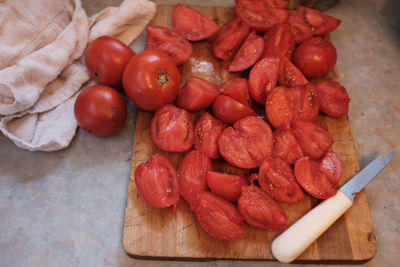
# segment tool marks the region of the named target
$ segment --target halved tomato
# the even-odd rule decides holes
[[[190,149],[193,144],[193,131],[194,127],[192,119],[188,111],[179,108],[169,104],[168,104],[158,109],[151,121],[150,131],[152,139],[155,145],[161,149],[171,152],[182,152]]]
[[[308,81],[298,68],[287,58],[285,57],[281,59],[279,69],[279,83],[281,86],[292,87],[304,85],[308,83]]]
[[[273,134],[274,136],[274,148],[272,152],[272,157],[278,157],[285,161],[285,162],[289,164],[293,164],[300,158],[304,156],[300,146],[295,137],[293,129],[289,129],[279,128],[274,130]]]
[[[215,98],[219,93],[219,91],[216,86],[205,80],[200,78],[194,77],[189,77],[186,83],[178,92],[176,100],[176,105],[181,108],[191,111],[198,111],[206,108],[211,105]]]
[[[349,110],[349,105],[350,99],[347,93],[346,88],[339,84],[338,82],[326,80],[318,83],[315,86],[317,90],[318,94],[318,98],[321,111],[330,116],[337,117],[344,116],[348,114]]]
[[[265,47],[263,52],[262,57],[286,57],[291,58],[293,53],[295,49],[295,43],[294,38],[289,25],[282,23],[283,24],[278,24],[274,26],[266,32],[264,36],[265,42]]]
[[[242,192],[241,188],[248,185],[248,181],[245,176],[241,175],[237,175],[225,173],[221,173],[212,171],[208,171],[206,174],[207,185],[214,194],[222,198],[231,202],[237,201],[240,196]]]
[[[252,31],[247,37],[235,55],[232,62],[229,66],[228,71],[235,72],[244,70],[254,65],[260,57],[264,50],[264,41],[261,36],[257,35],[255,31]]]
[[[172,206],[174,211],[179,200],[181,191],[178,183],[176,171],[174,167],[168,159],[162,155],[157,153],[157,154],[151,156],[148,161],[137,166],[135,173],[135,183],[138,190],[141,195],[149,205],[158,208],[164,208]]]
[[[244,105],[238,101],[230,97],[223,95],[218,95],[215,99],[212,105],[212,110],[214,115],[219,119],[224,122],[228,124],[232,124],[239,120],[248,116],[253,116],[256,114],[251,107]]]
[[[232,241],[244,236],[243,221],[243,217],[239,213],[235,205],[228,201],[216,196],[208,191],[200,191],[196,197],[193,206],[193,210],[200,224],[204,230],[214,237],[221,240]]]
[[[252,102],[249,94],[248,83],[247,79],[243,78],[233,78],[222,84],[219,88],[220,94],[228,96],[238,101],[244,105],[250,106],[251,107]]]
[[[172,14],[172,23],[175,31],[188,40],[193,41],[197,41],[207,39],[214,35],[219,29],[212,19],[205,15],[199,12],[192,8],[180,3],[178,3],[175,7]]]
[[[323,35],[328,33],[334,30],[338,27],[341,22],[341,20],[326,14],[314,9],[301,6],[299,6],[298,10],[298,14],[303,18],[310,28],[314,35]]]
[[[292,167],[287,163],[281,159],[277,157],[269,157],[264,159],[260,165],[258,181],[262,189],[268,193],[273,199],[280,202],[293,203],[300,201],[304,198],[304,194],[294,175]]]
[[[288,219],[285,213],[278,203],[271,197],[265,192],[255,185],[242,187],[242,194],[238,201],[238,208],[240,213],[244,218],[249,225],[269,231],[273,231],[279,229],[283,227],[288,223]]]

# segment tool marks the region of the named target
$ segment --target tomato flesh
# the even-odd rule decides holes
[[[180,195],[180,188],[178,183],[176,171],[174,167],[168,159],[162,155],[157,153],[157,154],[151,156],[148,161],[137,166],[135,173],[135,183],[139,192],[147,203],[152,206],[158,208],[164,208],[172,206],[174,211],[175,211]]]
[[[341,86],[338,82],[326,80],[316,84],[315,86],[317,90],[318,94],[318,98],[320,106],[321,111],[330,116],[339,117],[347,115],[349,111],[349,105],[350,99],[345,88],[346,87]]]
[[[293,105],[289,98],[288,92],[288,88],[281,86],[279,86],[274,88],[268,96],[266,101],[265,108],[266,115],[270,123],[276,128],[285,127],[291,124],[293,120],[294,116],[294,110]]]
[[[234,99],[238,101],[244,105],[250,106],[251,108],[252,102],[249,93],[248,84],[248,80],[244,78],[233,78],[222,84],[219,88],[220,93],[221,95],[225,95]]]
[[[292,33],[294,40],[296,44],[301,43],[310,38],[314,35],[310,28],[301,16],[296,12],[290,12],[286,21],[286,24],[288,24]]]
[[[279,128],[274,130],[273,134],[274,136],[274,147],[272,152],[272,156],[280,158],[290,165],[295,163],[298,159],[304,156],[303,152],[295,137],[293,129],[289,129]]]
[[[257,35],[255,31],[252,31],[247,37],[235,55],[232,62],[229,66],[228,70],[232,72],[241,71],[249,68],[255,64],[260,57],[263,52],[264,48],[264,41],[261,36]]]
[[[304,75],[301,72],[290,60],[285,57],[281,59],[279,69],[279,84],[282,86],[290,87],[301,86],[307,84],[308,82]]]
[[[237,201],[240,196],[242,192],[241,188],[248,185],[248,182],[245,176],[236,175],[232,174],[222,173],[212,171],[208,171],[206,175],[207,184],[211,191],[216,195],[228,201],[233,202]]]
[[[248,116],[255,116],[255,113],[251,107],[247,106],[232,98],[224,95],[218,95],[215,99],[212,105],[212,110],[214,115],[219,119],[224,122],[228,124],[232,124],[239,120]]]
[[[294,38],[289,25],[282,23],[284,24],[278,24],[274,26],[269,30],[265,33],[264,37],[265,41],[265,48],[262,57],[286,57],[291,58],[293,53],[295,49],[295,43]]]
[[[315,121],[319,113],[319,103],[317,95],[318,95],[314,85],[309,83],[303,86],[295,87],[287,89],[287,93],[289,100],[292,104],[293,109],[294,113],[294,120],[298,120]]]
[[[155,145],[161,149],[171,152],[183,152],[189,150],[193,144],[194,127],[192,119],[188,111],[179,108],[169,104],[168,104],[157,110],[157,111],[151,121],[150,131],[152,139]]]
[[[314,35],[323,35],[328,33],[332,31],[338,27],[341,22],[340,20],[334,17],[328,15],[319,11],[314,9],[301,6],[298,9],[298,13],[304,20],[307,23]]]

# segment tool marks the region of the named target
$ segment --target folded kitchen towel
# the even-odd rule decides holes
[[[36,1],[14,0],[0,6],[0,131],[14,142],[19,147],[33,151],[53,151],[67,147],[75,135],[77,125],[73,112],[73,106],[79,90],[85,82],[89,80],[82,57],[88,42],[102,35],[110,35],[118,38],[129,45],[143,30],[155,14],[156,7],[153,2],[146,0],[124,0],[119,7],[108,7],[88,19],[82,6],[80,0],[46,0]]]

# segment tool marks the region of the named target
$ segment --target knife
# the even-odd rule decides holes
[[[343,214],[352,206],[355,194],[362,190],[391,160],[394,156],[394,152],[390,152],[379,157],[372,162],[343,186],[337,192],[335,195],[325,200],[305,215],[274,240],[271,248],[273,256],[279,261],[288,263],[294,260],[325,231]]]

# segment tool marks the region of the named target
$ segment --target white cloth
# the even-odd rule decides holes
[[[80,1],[55,0],[28,1],[24,0],[11,0],[6,5],[0,5],[0,131],[14,142],[19,147],[33,151],[53,151],[67,147],[75,135],[77,125],[73,112],[73,107],[77,93],[84,83],[89,80],[82,57],[88,42],[102,35],[109,35],[117,37],[128,45],[139,35],[155,14],[156,7],[153,2],[146,0],[124,0],[120,7],[109,7],[88,19]]]

